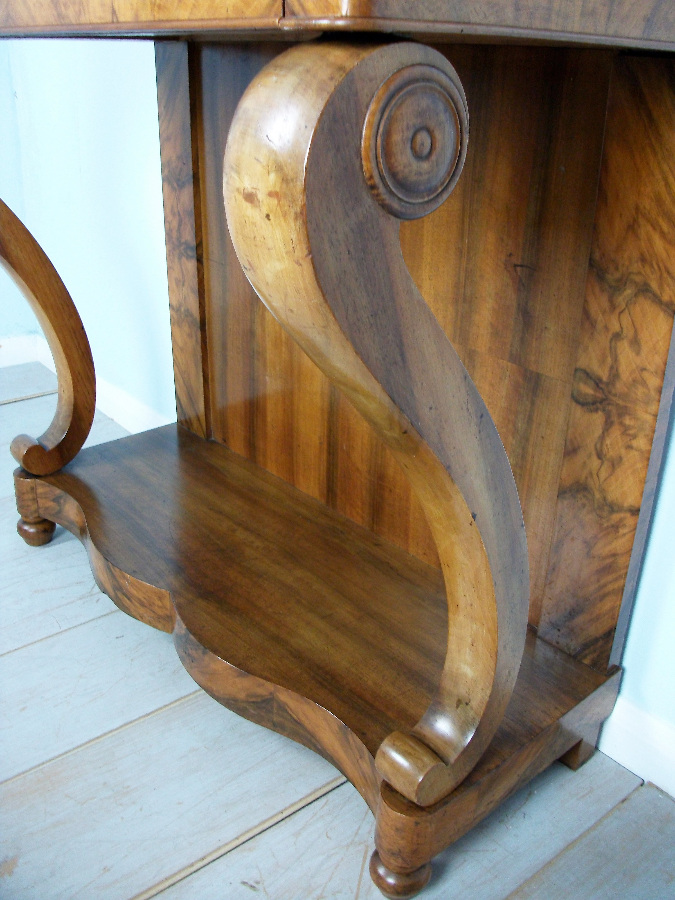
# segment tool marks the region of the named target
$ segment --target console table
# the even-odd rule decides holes
[[[470,3],[463,0],[130,0],[35,3],[11,0],[0,13],[0,35],[129,35],[154,37],[178,423],[82,451],[96,405],[94,366],[77,311],[50,261],[11,211],[0,202],[0,258],[39,316],[56,361],[60,395],[55,419],[40,438],[21,435],[12,443],[20,534],[33,545],[48,543],[58,522],[84,541],[97,583],[127,614],[173,634],[178,654],[195,681],[224,705],[317,751],[341,770],[365,798],[377,820],[371,877],[387,897],[412,897],[428,883],[431,859],[556,759],[576,768],[589,758],[618,692],[621,653],[652,510],[675,382],[675,352],[670,352],[675,293],[675,8],[668,0]]]

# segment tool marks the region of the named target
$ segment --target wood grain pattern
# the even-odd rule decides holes
[[[643,505],[643,493],[660,401],[664,404],[666,421],[673,395],[660,398],[675,312],[672,242],[675,223],[675,68],[671,61],[623,58],[617,62],[608,115],[606,145],[585,305],[572,393],[573,401],[557,504],[555,532],[539,629],[542,636],[575,656],[601,668],[607,667],[640,510],[650,519],[654,485],[649,486],[648,502]]]
[[[567,701],[559,693],[557,710],[550,719],[552,708],[547,703],[534,712],[537,701],[533,695],[521,708],[538,718],[538,726],[529,742],[521,743],[511,735],[499,734],[486,756],[447,801],[428,808],[415,807],[383,782],[377,819],[376,846],[384,865],[392,871],[413,871],[459,838],[471,827],[491,812],[504,799],[566,752],[577,743],[579,734],[598,725],[611,711],[618,692],[619,678],[617,673],[591,693],[577,681],[581,701],[565,709]],[[536,649],[530,657],[531,644],[527,647],[519,680],[529,680],[525,672],[533,662],[550,666],[552,679],[573,661],[560,657],[549,657],[545,663],[543,657],[554,651],[542,642],[535,642]],[[591,669],[576,673],[581,679],[592,678]]]
[[[366,801],[373,813],[377,808],[380,778],[375,767],[373,757],[361,740],[333,713],[296,692],[253,676],[237,668],[204,647],[192,637],[180,620],[175,631],[175,642],[180,659],[188,672],[205,691],[229,709],[257,724],[284,735],[305,746],[326,759],[346,776]],[[214,646],[214,638],[212,634],[209,646]]]
[[[283,11],[281,0],[186,0],[111,0],[84,0],[74,3],[64,0],[43,0],[39,4],[27,0],[9,0],[0,11],[0,33],[8,35],[73,34],[120,34],[197,31],[201,29],[214,30],[236,30],[244,28],[275,28]]]
[[[164,41],[155,44],[160,143],[173,359],[178,421],[203,437],[210,436],[208,389],[206,366],[206,341],[199,182],[197,154],[192,141],[190,76],[187,43]]]
[[[17,464],[9,451],[11,437],[23,429],[31,433],[38,433],[44,422],[52,419],[57,403],[57,394],[51,394],[28,399],[18,403],[7,403],[0,408],[0,496],[15,497],[13,482],[13,472]],[[85,447],[119,438],[128,434],[122,427],[97,410],[89,437],[85,443]]]
[[[45,432],[37,439],[24,434],[17,436],[11,444],[11,454],[25,470],[36,475],[52,473],[73,459],[84,443],[90,431],[95,411],[95,376],[92,356],[80,317],[61,279],[46,255],[30,233],[9,208],[0,199],[0,262],[25,296],[36,316],[49,345],[56,366],[59,396],[54,418]]]
[[[531,584],[531,623],[538,620],[554,524],[554,509],[569,409],[569,399],[581,315],[602,148],[603,122],[612,58],[604,52],[534,50],[530,48],[453,48],[447,51],[463,79],[470,107],[472,136],[463,177],[447,202],[427,219],[402,226],[402,244],[406,262],[427,302],[453,343],[481,393],[504,441],[519,489],[528,537]]]
[[[286,20],[290,26],[294,19],[298,27],[316,26],[352,30],[372,30],[414,32],[418,33],[431,32],[459,35],[487,35],[493,37],[527,38],[531,40],[563,39],[586,43],[657,47],[665,49],[675,49],[675,11],[669,0],[598,0],[592,3],[576,0],[560,3],[555,0],[486,0],[478,3],[467,0],[287,0],[285,7]]]
[[[36,492],[36,479],[19,467],[14,472],[14,484],[17,510],[20,516],[17,526],[17,531],[27,544],[34,547],[46,545],[52,540],[55,528],[54,522],[44,518],[39,514]]]
[[[538,619],[554,522],[554,510],[566,430],[593,221],[611,57],[603,52],[519,48],[456,47],[441,49],[455,65],[467,92],[472,132],[463,176],[446,203],[426,218],[401,225],[401,240],[405,261],[426,301],[459,353],[481,393],[503,439],[516,478],[529,538],[532,622]],[[221,203],[222,167],[219,151],[226,141],[232,115],[247,82],[280,50],[276,47],[206,47],[199,48],[203,159],[201,163],[206,239],[205,256],[213,437],[429,563],[440,565],[425,514],[390,452],[266,311],[242,275],[229,239]]]
[[[175,639],[181,657],[198,682],[216,698],[243,715],[282,732],[326,756],[351,777],[385,823],[379,849],[392,868],[419,868],[513,790],[596,729],[611,707],[618,684],[529,635],[518,681],[505,717],[486,754],[462,786],[446,800],[429,809],[421,842],[417,838],[419,806],[394,804],[394,818],[377,798],[374,757],[379,743],[393,728],[413,723],[436,685],[445,650],[446,610],[440,574],[215,443],[206,442],[181,427],[171,426],[84,450],[65,471],[39,480],[39,512],[57,515],[96,548],[98,554],[123,575],[103,586],[120,606],[128,605],[129,579],[154,585],[158,593],[169,595],[180,616]],[[395,852],[396,835],[407,843]],[[392,805],[394,792],[385,792],[386,804]]]
[[[515,484],[500,438],[482,400],[449,341],[415,287],[400,253],[398,218],[419,218],[442,203],[458,180],[468,140],[464,93],[455,72],[441,54],[416,44],[396,44],[364,48],[327,44],[296,47],[268,65],[251,84],[239,105],[228,139],[224,168],[224,191],[228,223],[240,262],[257,293],[287,331],[348,398],[394,454],[424,508],[439,551],[448,597],[447,655],[439,685],[425,713],[409,733],[395,732],[379,746],[377,769],[405,795],[426,806],[449,792],[476,763],[499,723],[514,683],[524,640],[528,606],[527,546]]]
[[[323,29],[358,31],[390,31],[490,37],[494,39],[562,40],[594,44],[675,49],[675,14],[669,0],[599,0],[591,5],[581,0],[570,0],[563,4],[550,0],[528,0],[524,2],[488,0],[478,4],[465,0],[285,0],[191,0],[187,2],[172,0],[85,0],[76,4],[60,0],[45,0],[38,4],[25,0],[10,0],[0,12],[0,33],[16,36],[62,34],[197,34],[201,32],[234,33],[238,31],[310,33]]]
[[[122,570],[106,559],[91,540],[82,508],[75,500],[65,493],[55,493],[42,482],[36,480],[34,490],[40,514],[45,518],[66,528],[86,546],[92,572],[97,585],[107,595],[114,598],[117,606],[129,615],[159,630],[172,633],[175,622],[175,613],[169,593],[165,590],[148,583]]]
[[[40,481],[40,512],[72,522],[75,531],[85,517],[89,539],[110,565],[170,595],[182,622],[199,644],[242,671],[310,698],[345,722],[374,756],[384,737],[403,723],[412,726],[423,710],[442,670],[447,613],[440,573],[381,540],[217,444],[203,441],[184,429],[170,426],[83,451],[56,479]],[[233,644],[224,649],[213,644],[211,634],[230,634]],[[392,674],[392,660],[401,659],[398,674]]]

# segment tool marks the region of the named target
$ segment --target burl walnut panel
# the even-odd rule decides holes
[[[655,486],[653,477],[642,500],[651,452],[662,453],[662,440],[652,448],[675,312],[675,258],[672,251],[675,232],[675,63],[666,59],[619,58],[616,63],[608,112],[606,142],[593,244],[572,394],[573,400],[557,505],[554,537],[539,634],[583,661],[599,667],[607,666],[639,516],[644,520],[635,549],[638,559],[642,554]],[[664,431],[672,398],[672,382],[661,400]],[[660,458],[651,467],[658,473]]]
[[[427,219],[402,226],[403,253],[418,286],[478,385],[506,445],[520,491],[530,543],[534,609],[539,607],[553,522],[595,204],[610,61],[606,52],[500,47],[444,48],[466,86],[472,133],[464,175],[451,198]],[[219,148],[224,147],[234,109],[250,78],[282,48],[276,46],[222,47],[208,45],[197,49],[199,132],[196,139],[202,149],[200,177],[204,241],[205,306],[209,343],[212,436],[283,478],[421,558],[438,565],[437,554],[423,514],[397,464],[361,418],[284,333],[250,289],[232,251],[222,208],[222,162]]]
[[[201,245],[201,230],[199,175],[196,146],[193,141],[188,43],[172,41],[158,41],[155,45],[161,159],[172,343],[178,422],[202,437],[209,437],[206,365],[206,332],[204,312],[204,290]]]

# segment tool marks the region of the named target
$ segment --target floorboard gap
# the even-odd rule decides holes
[[[637,786],[621,800],[588,828],[571,841],[538,870],[522,882],[522,884],[508,895],[504,900],[517,900],[521,892],[529,883],[533,882],[543,873],[553,867],[560,858],[565,856],[570,850],[585,840],[589,834],[596,830],[623,805],[639,791],[644,789],[645,785],[644,782]]]
[[[9,405],[7,404],[17,403],[42,397],[58,393],[57,389],[33,393],[19,397],[4,399],[6,400],[0,400],[0,406]]]
[[[100,742],[139,723],[189,700],[204,693],[201,689],[197,689],[182,697],[176,699],[124,724],[105,732],[81,744],[27,769],[1,781],[0,785],[7,785],[16,780],[29,775],[71,755]]]
[[[0,658],[4,657],[43,642],[62,635],[87,625],[97,620],[118,614],[121,610],[115,608],[92,618],[61,629],[51,634],[47,634],[41,637],[22,645],[0,653]],[[94,582],[92,577],[92,586],[96,587]]]
[[[144,891],[133,896],[130,900],[150,900],[201,869],[270,829],[345,784],[347,779],[343,776],[337,776],[329,782],[250,829],[191,864]]]

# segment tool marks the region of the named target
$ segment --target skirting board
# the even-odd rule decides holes
[[[641,778],[654,784],[675,798],[675,728],[668,723],[646,712],[619,696],[613,711],[603,728],[599,748],[605,754]]]
[[[174,421],[159,413],[113,384],[97,376],[96,381],[96,407],[132,434],[169,424]],[[0,338],[0,367],[15,365],[31,362],[40,362],[51,371],[55,373],[55,365],[46,339],[39,334]]]

